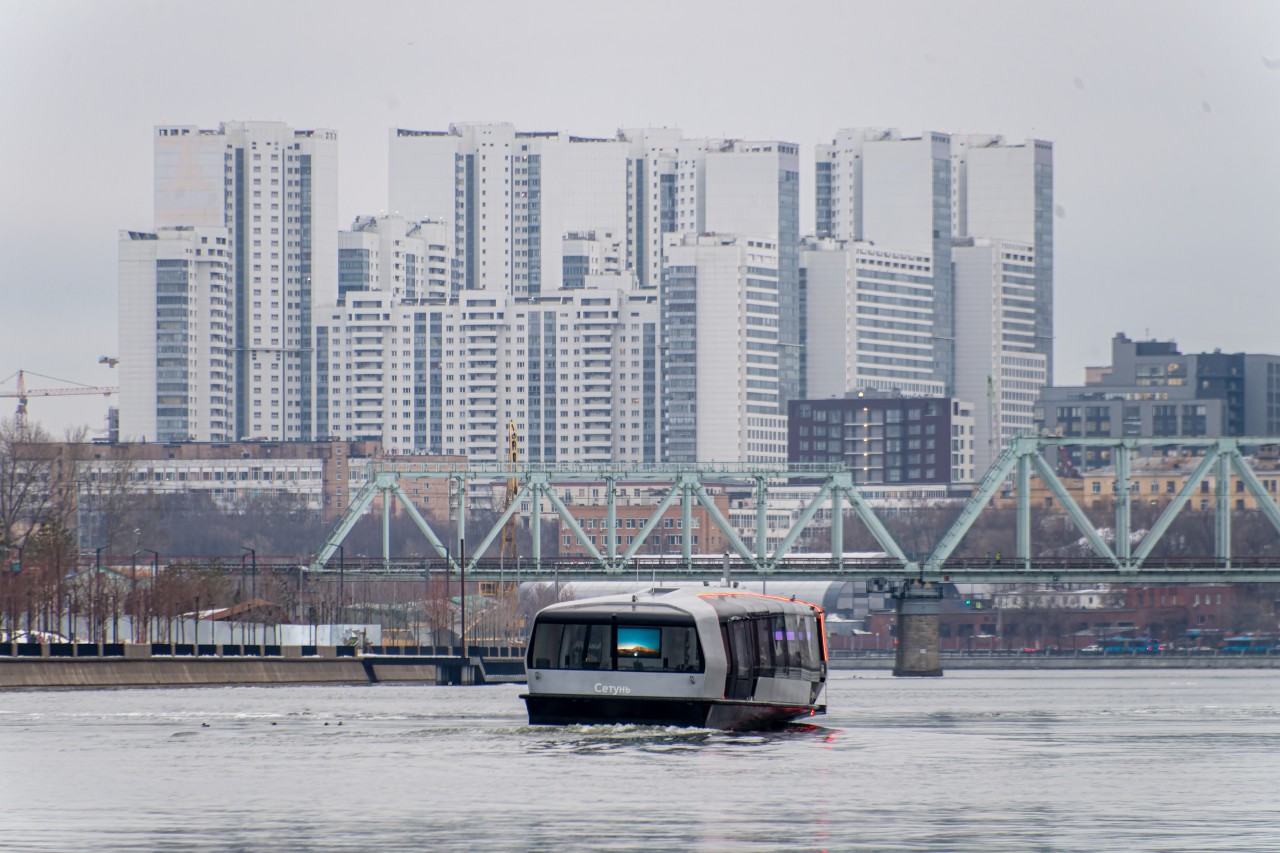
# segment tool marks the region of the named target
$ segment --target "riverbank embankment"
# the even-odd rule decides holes
[[[350,646],[176,646],[165,644],[80,644],[14,644],[0,653],[0,689],[199,686],[271,684],[364,684],[386,682],[415,682],[433,684],[485,684],[524,680],[523,660],[516,649],[471,649],[465,658],[458,649],[396,648],[378,648],[375,653],[362,653]]]

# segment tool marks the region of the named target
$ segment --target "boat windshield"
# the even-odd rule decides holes
[[[530,646],[529,663],[535,669],[565,669],[664,672],[703,672],[705,666],[693,624],[638,623],[607,621],[562,620],[542,618],[536,624]]]

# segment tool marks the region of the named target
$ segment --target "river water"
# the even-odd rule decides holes
[[[518,686],[448,687],[413,685],[90,690],[0,693],[0,851],[540,850],[1220,851],[1280,851],[1280,675],[1273,671],[1186,671],[954,672],[940,679],[895,679],[887,674],[836,672],[828,688],[829,715],[786,731],[748,734],[646,727],[528,727]]]

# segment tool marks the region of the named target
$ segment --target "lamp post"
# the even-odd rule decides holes
[[[466,564],[465,549],[465,539],[459,536],[459,559],[460,581],[460,637],[461,649],[463,658],[467,657],[466,634],[466,579],[465,568]]]
[[[139,605],[137,594],[137,555],[141,553],[151,553],[153,561],[152,588],[153,594],[155,580],[158,573],[158,553],[152,549],[138,548],[131,556],[131,580],[132,618],[133,626],[134,642],[145,642],[146,638],[138,639],[143,636],[139,631],[138,623]],[[149,624],[146,629],[146,637],[149,637]]]
[[[246,546],[240,546],[250,559],[251,565],[251,582],[250,601],[256,600],[256,550]],[[251,632],[250,642],[256,645],[256,623],[252,623],[250,628]],[[242,569],[243,567],[243,557],[242,559]]]
[[[342,545],[336,545],[339,555],[339,581],[338,602],[339,606],[343,607],[343,612],[345,612],[344,598],[345,576],[345,567],[344,563],[345,559],[344,548]]]
[[[21,571],[23,548],[16,546],[1,546],[9,555],[17,554],[17,559],[10,563],[9,570],[6,574],[5,585],[10,601],[10,626],[11,636],[16,632],[18,623],[16,599],[13,593],[14,579]],[[30,633],[30,608],[28,608],[28,636]],[[30,635],[27,640],[30,641]]]
[[[99,606],[98,593],[101,575],[101,554],[108,546],[103,545],[95,548],[95,570],[89,592],[89,600],[87,608],[89,617],[89,634],[91,642],[102,642],[100,635],[101,629],[98,617]]]

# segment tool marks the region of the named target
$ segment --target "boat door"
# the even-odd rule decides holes
[[[753,634],[750,620],[743,618],[733,618],[721,627],[728,660],[725,697],[731,699],[751,699],[754,691],[755,674],[753,664],[756,659]]]

